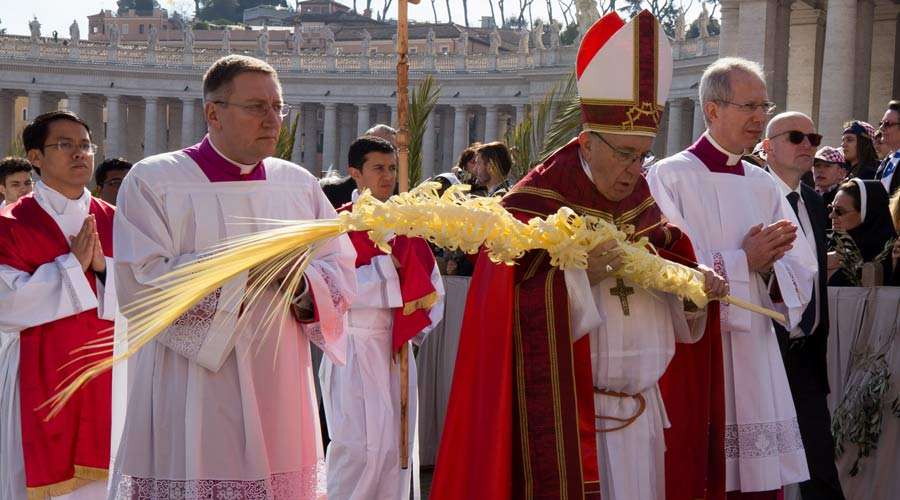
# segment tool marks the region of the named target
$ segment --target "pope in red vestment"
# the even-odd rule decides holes
[[[431,494],[436,500],[478,498],[600,498],[605,485],[598,468],[597,434],[604,409],[596,408],[591,343],[570,313],[580,297],[570,297],[564,272],[550,265],[546,251],[531,251],[513,266],[492,264],[484,255],[479,257],[467,301],[446,422],[439,451]],[[584,131],[529,172],[501,202],[521,221],[550,215],[565,205],[579,214],[604,218],[636,237],[646,237],[662,257],[695,266],[692,245],[681,231],[667,223],[652,197],[640,168],[658,127],[660,107],[664,104],[671,76],[671,53],[662,44],[656,20],[646,10],[627,25],[614,14],[606,16],[588,30],[578,54],[578,73]],[[706,331],[699,342],[678,348],[661,392],[671,419],[682,432],[692,432],[693,443],[667,441],[667,463],[678,460],[677,472],[689,487],[668,498],[719,498],[705,491],[719,477],[720,457],[705,453],[721,431],[717,410],[722,404],[720,387],[710,389],[710,353],[720,353],[717,303],[708,306]],[[604,65],[624,63],[635,65],[635,85],[624,91],[603,85]],[[588,276],[595,264],[606,267],[606,279],[620,262],[604,254],[616,251],[602,242],[589,259]],[[724,280],[705,268],[711,297],[723,294]],[[629,99],[608,100],[608,96],[631,92],[637,92]],[[668,466],[665,480],[671,482]]]

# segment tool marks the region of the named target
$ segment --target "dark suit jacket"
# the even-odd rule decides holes
[[[817,279],[820,296],[816,298],[819,311],[819,322],[812,335],[798,340],[789,340],[787,331],[776,323],[776,329],[790,385],[793,392],[804,392],[829,393],[827,370],[827,341],[829,326],[827,291],[826,240],[826,210],[822,197],[811,188],[801,183],[801,194],[813,231],[812,235],[807,234],[806,237],[815,239],[817,257],[819,271]]]

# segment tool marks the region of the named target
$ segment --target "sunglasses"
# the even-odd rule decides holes
[[[828,205],[827,208],[828,213],[834,213],[836,216],[841,217],[850,213],[854,212],[856,210],[847,210],[843,208],[832,205]]]
[[[822,135],[814,133],[806,133],[796,130],[792,130],[773,135],[770,139],[783,135],[788,135],[788,140],[793,144],[798,145],[802,143],[805,138],[809,140],[811,146],[816,147],[820,145],[823,137]]]
[[[900,123],[896,122],[881,121],[879,124],[879,128],[884,129],[886,129],[895,126],[900,125]]]

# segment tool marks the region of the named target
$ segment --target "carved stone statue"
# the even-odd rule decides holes
[[[435,53],[435,39],[436,35],[433,29],[429,29],[426,36],[426,45],[425,54],[428,56],[433,56]]]
[[[70,44],[74,46],[78,46],[80,41],[80,30],[76,20],[73,21],[69,28],[70,40]]]
[[[194,36],[192,27],[190,23],[186,21],[185,28],[183,32],[183,38],[184,50],[187,52],[192,52],[194,45]]]
[[[530,33],[526,30],[521,30],[518,41],[517,52],[520,54],[529,54],[529,49]]]
[[[111,24],[108,30],[109,45],[113,48],[118,48],[120,39],[120,32],[116,24]]]
[[[30,38],[32,43],[39,43],[41,36],[41,26],[39,22],[35,16],[28,24],[30,31]]]
[[[468,53],[469,40],[469,36],[467,31],[462,31],[460,35],[457,47],[457,54],[465,57]]]
[[[709,14],[704,3],[698,21],[699,34],[700,38],[709,38],[708,24],[709,26]]]
[[[489,37],[490,41],[489,50],[489,54],[494,55],[498,55],[500,50],[501,40],[498,29],[494,28]]]
[[[326,26],[322,29],[322,37],[324,42],[326,55],[335,55],[336,52],[335,47],[335,35],[333,31],[330,27]]]
[[[154,25],[150,25],[148,35],[148,43],[147,47],[148,51],[154,51],[157,49],[159,34],[158,30]]]
[[[555,50],[559,48],[561,44],[560,34],[561,26],[559,23],[555,22],[551,23],[549,33],[549,45],[551,50]]]
[[[257,37],[257,54],[262,57],[268,56],[269,51],[269,46],[270,36],[268,31],[267,26],[264,26]]]
[[[600,18],[599,10],[597,9],[596,0],[576,0],[575,4],[576,10],[576,16],[580,37],[583,37],[587,30],[594,22]]]
[[[222,49],[223,53],[227,54],[231,53],[230,30],[227,26],[223,31],[222,45]]]
[[[531,32],[532,44],[536,51],[544,50],[546,48],[543,42],[544,25],[542,19],[535,20],[535,24]]]
[[[299,55],[301,52],[303,42],[303,38],[301,30],[299,25],[295,25],[294,29],[289,38],[291,52],[295,55]]]
[[[684,11],[680,9],[677,17],[676,18],[674,29],[674,37],[675,41],[680,42],[685,41],[685,20]]]

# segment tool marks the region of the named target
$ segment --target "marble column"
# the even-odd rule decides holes
[[[821,70],[825,36],[825,14],[823,10],[814,8],[803,2],[793,2],[790,31],[789,68],[786,109],[803,112],[812,118],[814,122],[818,121],[822,74]]]
[[[453,134],[454,125],[452,108],[448,106],[443,106],[442,111],[441,132],[439,136],[442,147],[442,157],[441,161],[440,172],[448,171],[455,163],[457,157],[454,157],[453,142],[454,137]]]
[[[357,121],[355,120],[353,107],[349,105],[344,105],[339,112],[339,122],[338,126],[339,134],[339,146],[336,150],[339,152],[336,160],[337,168],[343,176],[348,174],[348,167],[347,162],[350,144],[355,138],[354,133],[356,129]]]
[[[453,105],[454,113],[453,138],[453,149],[452,158],[457,158],[468,145],[468,122],[467,115],[468,113],[467,106],[463,105]]]
[[[852,119],[855,75],[852,61],[855,54],[855,36],[857,0],[828,0],[826,19],[825,45],[822,69],[823,79],[819,107],[819,119],[818,128],[824,137],[823,144],[840,144],[842,122]]]
[[[873,56],[873,29],[874,9],[873,0],[859,0],[857,4],[857,19],[855,31],[855,50],[853,75],[861,75],[854,80],[853,113],[848,119],[866,119],[868,110],[869,96],[869,79],[864,77],[871,74],[871,64]]]
[[[82,97],[81,93],[72,92],[66,94],[68,103],[67,109],[76,115],[81,116],[82,114],[81,97]]]
[[[121,141],[122,130],[121,101],[121,97],[117,95],[108,95],[106,99],[106,116],[107,120],[106,127],[106,153],[109,158],[123,157]]]
[[[699,98],[692,99],[693,105],[693,121],[692,142],[696,140],[706,130],[706,126],[704,118],[703,111]]]
[[[721,14],[720,18],[721,24],[721,33],[719,41],[719,53],[720,57],[732,56],[737,55],[737,41],[739,33],[739,11],[738,0],[721,0]]]
[[[304,132],[304,124],[305,114],[302,103],[293,107],[288,119],[287,123],[290,128],[287,130],[293,130],[293,141],[290,161],[297,164],[302,164],[302,140]]]
[[[146,114],[144,104],[140,98],[129,98],[126,102],[125,110],[126,114],[125,124],[122,130],[124,140],[126,145],[124,149],[124,158],[131,162],[136,162],[144,158],[144,134],[142,133]]]
[[[331,168],[337,169],[336,158],[336,146],[337,132],[336,128],[337,122],[337,103],[324,103],[323,149],[322,165],[321,167],[322,171],[326,171]]]
[[[515,123],[517,124],[522,122],[525,117],[526,111],[525,104],[517,104],[515,107]]]
[[[357,106],[357,137],[362,136],[370,127],[370,104],[361,104]]]
[[[683,107],[683,101],[680,99],[669,99],[668,122],[668,127],[666,145],[667,143],[666,154],[668,156],[676,154],[683,148],[682,139]]]
[[[10,152],[10,148],[12,144],[14,128],[15,100],[14,96],[10,92],[0,91],[0,158],[8,156]]]
[[[157,131],[158,109],[158,97],[145,97],[144,122],[144,138],[143,159],[157,153]]]
[[[30,90],[27,92],[28,98],[27,110],[26,117],[28,122],[33,121],[37,116],[41,114],[41,104],[42,92],[38,90]]]
[[[739,3],[739,17],[736,55],[760,63],[763,69],[770,99],[783,109],[786,104],[787,61],[788,51],[784,50],[788,45],[790,10],[785,7],[785,3],[778,0],[744,0]]]
[[[303,159],[304,165],[307,169],[316,174],[320,173],[320,166],[318,163],[318,105],[312,103],[304,105],[305,118],[300,118],[303,122]]]
[[[181,147],[187,147],[195,143],[194,120],[196,99],[189,97],[184,97],[180,99],[182,104],[181,127]]]
[[[69,110],[76,113],[87,124],[91,131],[91,136],[92,142],[98,145],[98,150],[95,154],[95,164],[98,164],[106,158],[107,152],[104,146],[104,138],[105,134],[103,124],[103,114],[101,104],[96,97],[88,95],[78,95],[76,104],[78,112],[71,108],[72,104],[71,95],[68,95],[70,109]]]
[[[389,111],[388,120],[387,124],[392,127],[396,129],[398,127],[397,122],[398,118],[397,105],[392,103],[389,107]]]
[[[869,83],[869,100],[867,114],[869,123],[879,122],[887,104],[893,97],[895,66],[898,17],[900,13],[900,6],[894,3],[879,5],[875,7],[873,27],[873,48],[871,64],[871,75]]]
[[[485,108],[485,128],[484,141],[489,142],[498,140],[498,109],[497,105],[487,105]]]
[[[424,134],[423,132],[421,162],[422,160],[420,182],[433,176],[435,168],[435,127],[436,111],[434,108],[426,120]]]
[[[157,103],[156,118],[156,133],[155,154],[164,152],[168,150],[169,142],[169,125],[168,121],[169,117],[170,101],[166,99],[158,99]]]

